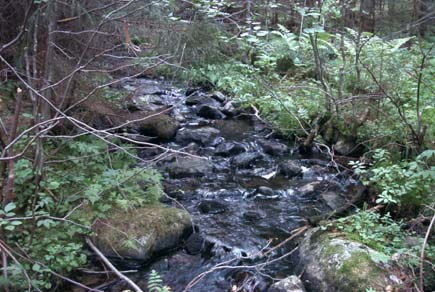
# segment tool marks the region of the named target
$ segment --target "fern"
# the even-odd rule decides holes
[[[149,276],[147,284],[148,290],[151,292],[171,292],[171,291],[170,287],[166,286],[163,286],[163,281],[160,275],[154,270],[152,270]]]

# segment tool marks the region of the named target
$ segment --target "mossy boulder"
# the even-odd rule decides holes
[[[106,256],[123,260],[147,261],[154,255],[176,248],[182,239],[187,237],[192,231],[191,222],[191,218],[188,212],[180,209],[156,206],[127,210],[127,211],[119,209],[113,211],[107,219],[97,221],[92,228],[95,234],[93,240],[102,253]]]
[[[360,243],[348,240],[339,236],[340,235],[324,232],[318,228],[314,228],[308,232],[299,247],[299,259],[300,257],[299,269],[304,271],[303,278],[305,286],[308,291],[316,291],[357,292],[365,292],[369,287],[378,291],[383,291],[388,286],[400,285],[398,278],[388,270],[391,268],[380,260],[384,258],[377,252]]]

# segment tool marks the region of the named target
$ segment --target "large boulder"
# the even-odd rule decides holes
[[[303,285],[301,280],[296,276],[292,275],[273,284],[268,290],[268,292],[306,292],[305,288]]]
[[[98,129],[117,128],[130,132],[132,131],[135,133],[139,132],[143,135],[148,136],[166,139],[170,139],[174,137],[179,126],[176,120],[172,117],[168,115],[168,112],[163,113],[160,111],[137,111],[131,112],[127,110],[116,107],[115,105],[107,101],[100,99],[89,99],[84,102],[77,108],[78,112],[71,114],[75,117],[77,117]]]
[[[346,239],[336,234],[327,233],[318,228],[314,228],[307,232],[299,247],[299,270],[304,271],[303,276],[305,286],[309,291],[330,292],[328,291],[345,292],[365,291],[369,288],[378,289],[383,289],[390,285],[400,285],[398,278],[391,272],[386,264],[381,261],[384,257],[374,250],[360,243]]]
[[[192,231],[190,214],[181,209],[162,207],[164,206],[153,206],[129,210],[116,209],[112,211],[110,215],[107,219],[97,221],[93,226],[93,231],[95,234],[93,240],[97,246],[105,256],[126,260],[133,260],[142,262],[148,260],[155,254],[170,250],[176,248],[182,239],[187,237]]]

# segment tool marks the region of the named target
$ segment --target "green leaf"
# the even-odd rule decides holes
[[[13,202],[11,202],[7,204],[4,209],[6,213],[7,213],[15,209],[16,208],[16,204]]]
[[[32,266],[32,270],[36,272],[40,272],[41,270],[41,266],[38,264],[36,263]]]

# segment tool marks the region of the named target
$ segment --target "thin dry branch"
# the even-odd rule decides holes
[[[144,292],[139,286],[113,266],[113,265],[102,253],[93,243],[88,237],[86,240],[86,242],[88,245],[97,255],[109,268],[111,270],[121,279],[125,281],[132,288],[137,292]]]
[[[422,247],[420,257],[419,277],[419,287],[421,291],[424,291],[424,266],[425,252],[425,248],[426,248],[430,233],[435,223],[435,214],[432,218],[425,236]]]

